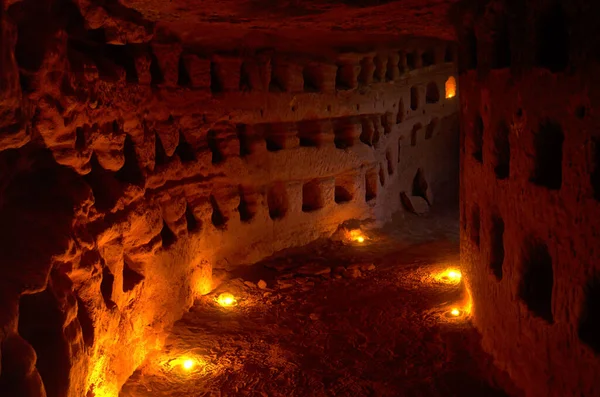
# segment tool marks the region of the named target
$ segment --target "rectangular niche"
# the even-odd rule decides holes
[[[269,212],[270,218],[274,220],[284,218],[287,213],[289,209],[289,198],[285,184],[282,182],[276,182],[268,188],[267,197],[267,201]]]
[[[321,185],[320,181],[315,179],[308,182],[303,185],[302,192],[302,212],[311,212],[323,208],[324,205],[323,200],[323,195],[321,189]]]
[[[264,135],[268,152],[269,151],[274,152],[298,146],[299,142],[299,139],[297,135],[297,128],[295,123],[276,123],[274,124],[267,124],[264,129],[265,133]]]
[[[335,178],[335,188],[334,199],[337,204],[342,204],[350,202],[353,200],[356,189],[356,174],[345,174],[347,175],[342,175]]]
[[[420,100],[419,97],[419,90],[417,86],[413,86],[410,90],[410,109],[414,111],[418,109]]]
[[[534,135],[534,141],[535,161],[533,173],[530,180],[533,183],[551,190],[560,190],[562,183],[562,156],[564,136],[561,125],[552,121],[547,121],[540,124],[538,132]]]
[[[344,118],[334,121],[334,132],[335,136],[334,141],[336,148],[341,149],[345,149],[353,146],[356,141],[360,140],[362,133],[362,124],[356,119],[352,117],[348,118]]]
[[[377,197],[378,189],[378,174],[376,169],[372,169],[366,171],[365,178],[365,200],[368,202],[373,200]]]
[[[239,188],[239,196],[240,200],[238,208],[239,215],[242,222],[250,222],[255,217],[257,210],[258,205],[257,202],[257,195],[255,191],[249,187],[240,185]]]
[[[549,253],[546,244],[540,240],[530,237],[524,243],[522,254],[522,274],[519,286],[519,296],[523,301],[534,316],[541,318],[550,324],[554,323],[552,310],[553,274],[553,267],[552,258]]]
[[[325,121],[319,120],[310,120],[298,123],[298,134],[299,142],[300,146],[305,147],[317,147],[321,146],[324,142],[324,137]]]

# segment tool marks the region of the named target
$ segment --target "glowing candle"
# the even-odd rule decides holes
[[[447,272],[448,278],[449,278],[456,281],[460,280],[462,276],[460,271],[451,270]]]
[[[452,76],[450,76],[447,80],[445,84],[445,90],[446,94],[445,96],[447,99],[452,98],[456,95],[456,79]]]
[[[217,301],[221,306],[227,307],[235,305],[236,301],[235,297],[232,294],[228,293],[223,293],[218,296]]]
[[[195,365],[195,364],[194,360],[190,359],[185,359],[182,365],[185,370],[190,371]]]

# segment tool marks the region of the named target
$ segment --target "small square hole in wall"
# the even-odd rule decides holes
[[[239,215],[242,222],[250,222],[255,217],[257,210],[258,204],[257,206],[256,194],[251,188],[240,185],[239,188],[239,196],[240,200],[238,208]]]
[[[376,171],[373,169],[367,171],[365,175],[365,200],[368,202],[375,199],[377,195],[378,189],[378,176]]]
[[[179,142],[175,152],[180,159],[182,163],[192,162],[196,160],[194,149],[192,147],[188,142],[182,132],[180,132],[179,137]]]
[[[453,48],[450,46],[448,46],[445,51],[444,57],[444,61],[448,63],[454,61],[454,55]]]
[[[323,74],[321,69],[319,65],[313,64],[309,64],[304,67],[303,72],[304,87],[304,91],[309,92],[317,92],[321,91]]]
[[[216,62],[211,62],[210,65],[210,84],[211,92],[214,93],[219,93],[223,92],[223,85],[220,79],[219,74],[219,66]]]
[[[186,226],[189,233],[193,233],[199,231],[201,228],[201,223],[196,217],[194,213],[193,209],[189,203],[187,203],[186,208],[185,214],[186,222]]]
[[[374,61],[369,57],[365,57],[360,61],[361,69],[358,78],[359,82],[364,85],[368,85],[372,80],[375,68]]]
[[[212,163],[217,164],[221,163],[226,159],[222,151],[220,146],[221,144],[217,136],[217,132],[214,130],[209,130],[207,134],[207,143],[210,150],[212,154]]]
[[[140,167],[133,141],[130,135],[126,134],[125,139],[123,152],[125,161],[123,167],[115,173],[116,179],[124,183],[139,186],[143,186],[145,183],[145,178],[141,168]]]
[[[356,189],[356,179],[355,175],[352,174],[348,175],[342,175],[335,178],[335,188],[334,199],[337,204],[341,204],[346,203],[352,201],[354,197],[354,193]]]
[[[522,273],[519,288],[519,296],[523,301],[534,316],[544,319],[547,323],[553,323],[552,303],[553,281],[553,267],[552,258],[549,253],[546,244],[540,240],[530,237],[524,243],[522,250]]]
[[[176,242],[177,238],[176,236],[168,226],[164,220],[163,222],[163,226],[160,233],[161,238],[162,242],[162,246],[165,248],[169,248],[171,246]]]
[[[424,51],[421,55],[422,64],[424,67],[431,66],[435,64],[435,59],[434,52],[431,50],[426,50],[428,51]]]
[[[419,92],[418,87],[414,86],[412,86],[410,92],[411,97],[410,100],[410,109],[414,111],[418,109],[419,105]]]
[[[578,335],[581,341],[591,348],[596,355],[600,355],[600,274],[595,274],[586,284],[584,288],[585,298],[580,316],[578,331]]]
[[[228,219],[222,212],[214,195],[210,194],[209,198],[212,209],[211,222],[215,227],[221,229],[225,229]]]
[[[318,180],[313,180],[304,184],[302,190],[303,199],[302,204],[302,212],[310,212],[315,211],[323,207],[323,199],[321,189],[321,182]]]
[[[324,142],[324,138],[323,130],[324,126],[322,121],[309,120],[297,123],[298,130],[298,134],[300,146],[305,147],[317,147],[321,146]]]
[[[336,77],[336,90],[349,90],[353,88],[354,71],[352,65],[339,65],[337,70]]]
[[[429,82],[426,88],[426,102],[427,104],[431,104],[438,103],[440,99],[440,94],[438,86],[435,82]]]
[[[406,63],[409,70],[412,70],[416,69],[417,53],[414,51],[410,52],[407,52],[406,55]]]
[[[268,124],[263,126],[264,136],[266,143],[267,150],[272,152],[279,151],[284,149],[286,144],[286,125],[281,125]]]
[[[248,63],[244,62],[240,65],[240,73],[239,90],[243,92],[247,92],[252,90],[253,89],[250,76],[249,68]]]
[[[283,218],[287,214],[289,207],[289,198],[287,192],[286,185],[282,182],[277,182],[270,186],[267,192],[267,202],[269,210],[269,214],[270,218],[274,220]]]
[[[536,185],[545,187],[551,190],[560,190],[562,183],[562,164],[564,135],[561,126],[556,122],[548,120],[540,124],[538,132],[534,135],[534,148],[535,152],[534,165],[534,169],[530,181]]]
[[[412,190],[412,196],[422,197],[429,205],[431,205],[429,191],[428,193],[429,188],[428,181],[427,183],[423,169],[419,168],[416,173],[413,179]]]

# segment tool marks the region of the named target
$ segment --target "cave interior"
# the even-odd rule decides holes
[[[0,0],[0,397],[352,397],[600,397],[600,103],[600,3],[581,0],[207,0]]]

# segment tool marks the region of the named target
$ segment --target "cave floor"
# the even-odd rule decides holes
[[[362,244],[328,240],[316,242],[307,247],[286,251],[230,276],[215,292],[197,301],[193,307],[174,327],[163,350],[148,357],[145,363],[128,381],[121,391],[120,397],[205,396],[395,396],[511,396],[516,394],[505,376],[493,367],[491,358],[480,349],[479,336],[471,324],[467,313],[469,299],[463,282],[444,283],[433,276],[450,267],[459,269],[458,215],[445,212],[420,217],[405,215],[382,230],[367,232],[369,239]],[[238,300],[237,306],[225,308],[216,304],[215,297],[223,291],[232,292]],[[179,358],[193,360],[194,367],[186,372]],[[464,310],[459,317],[450,317],[447,312],[454,307]],[[255,285],[260,280],[267,281],[267,290]]]

